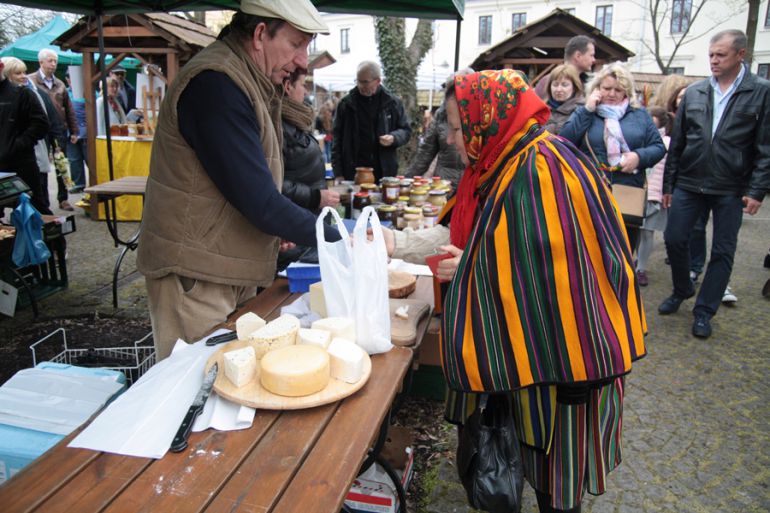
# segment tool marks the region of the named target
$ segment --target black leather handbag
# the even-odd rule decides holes
[[[466,422],[460,436],[457,453],[457,464],[459,476],[467,494],[469,503],[474,508],[492,513],[520,513],[524,477],[519,442],[515,432],[510,395],[480,395],[477,408]]]

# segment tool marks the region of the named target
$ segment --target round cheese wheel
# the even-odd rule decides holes
[[[261,369],[260,380],[263,387],[271,393],[283,396],[296,397],[314,394],[326,388],[330,378],[330,359],[328,353],[320,347],[307,345],[291,345],[268,352],[261,360]]]

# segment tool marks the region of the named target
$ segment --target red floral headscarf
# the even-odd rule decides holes
[[[464,247],[471,233],[477,212],[479,197],[477,193],[479,186],[487,181],[492,167],[508,144],[529,124],[535,122],[542,125],[548,120],[550,112],[547,106],[528,85],[519,71],[508,70],[484,71],[455,77],[455,95],[460,114],[464,142],[470,163],[464,172],[458,186],[450,226],[450,236],[452,244],[460,248]]]

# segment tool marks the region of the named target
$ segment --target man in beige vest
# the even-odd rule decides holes
[[[304,245],[315,246],[315,217],[308,211],[297,206],[279,193],[283,180],[281,116],[282,89],[275,88],[297,68],[307,68],[307,46],[315,35],[329,30],[309,0],[242,0],[241,7],[215,43],[204,49],[184,67],[169,88],[163,102],[154,139],[137,264],[146,279],[153,332],[158,360],[167,357],[178,337],[188,342],[198,340],[235,310],[239,304],[255,295],[257,287],[268,287],[274,279],[277,251],[282,240]]]

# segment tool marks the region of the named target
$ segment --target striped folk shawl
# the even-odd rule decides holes
[[[512,139],[480,181],[479,191],[488,192],[445,299],[440,356],[449,388],[469,392],[510,391],[537,384],[562,384],[603,381],[629,372],[633,361],[645,355],[644,336],[646,324],[623,222],[611,192],[598,171],[570,142],[544,131],[532,120]]]

